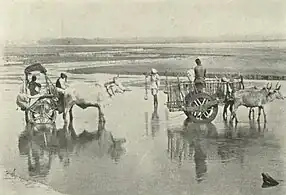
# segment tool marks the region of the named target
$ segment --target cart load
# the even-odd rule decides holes
[[[167,100],[166,104],[169,111],[174,112],[183,111],[188,118],[195,122],[200,123],[207,123],[212,121],[216,118],[218,111],[218,105],[222,104],[226,101],[230,100],[234,92],[243,88],[243,83],[242,79],[229,81],[231,80],[217,79],[206,79],[206,84],[204,92],[197,92],[196,88],[193,82],[187,80],[183,80],[178,77],[177,76],[177,80],[169,80],[167,77],[166,80],[165,92],[167,95]]]

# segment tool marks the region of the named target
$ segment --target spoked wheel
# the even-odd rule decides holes
[[[51,124],[55,122],[56,118],[56,109],[55,104],[51,98],[44,98],[36,101],[28,110],[28,121],[33,124]]]
[[[215,103],[216,99],[205,93],[200,93],[196,94],[188,94],[185,99],[186,103],[186,107],[190,108],[189,109],[184,111],[187,117],[192,121],[196,123],[209,123],[213,121],[216,117],[218,112],[218,105],[219,104]]]

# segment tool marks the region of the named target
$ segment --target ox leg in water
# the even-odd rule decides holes
[[[248,115],[249,119],[250,120],[251,120],[252,110],[253,112],[252,108],[249,108],[249,117]]]
[[[264,117],[264,123],[267,123],[266,114],[264,108],[262,106],[262,109]]]
[[[266,115],[264,109],[264,108],[265,107],[261,106],[257,108],[259,109],[258,112],[258,116],[257,120],[259,123],[261,115],[261,109],[263,111],[264,119],[265,124],[266,122]]]
[[[104,130],[105,128],[105,124],[106,122],[104,114],[102,111],[102,108],[98,105],[97,104],[99,116],[98,126],[98,130]]]

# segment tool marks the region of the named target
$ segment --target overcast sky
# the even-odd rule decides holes
[[[82,0],[13,0],[7,0],[5,5],[1,5],[2,36],[9,40],[35,40],[47,37],[55,38],[64,37],[82,37],[86,38],[107,37],[141,37],[160,36],[165,37],[188,36],[211,37],[241,35],[261,35],[286,34],[286,0],[90,0],[86,1]]]

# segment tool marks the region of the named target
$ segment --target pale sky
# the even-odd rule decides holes
[[[86,1],[82,0],[8,0],[1,6],[0,21],[2,23],[1,34],[6,40],[36,40],[41,38],[78,37],[88,38],[105,37],[148,37],[153,36],[168,37],[185,36],[208,37],[243,35],[261,35],[270,36],[274,34],[286,34],[286,0],[90,0]]]

